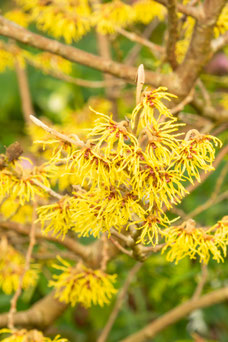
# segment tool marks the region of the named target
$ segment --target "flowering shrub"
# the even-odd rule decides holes
[[[153,290],[142,287],[142,294],[154,301],[156,316],[161,315],[160,302],[169,307],[170,290],[182,277],[192,277],[199,283],[194,294],[184,289],[179,294],[181,299],[192,296],[188,301],[153,322],[138,333],[126,338],[123,342],[140,342],[152,339],[162,329],[195,310],[220,302],[228,296],[225,278],[223,288],[200,297],[207,277],[208,262],[222,263],[226,260],[228,239],[228,217],[219,214],[212,220],[202,222],[194,220],[198,214],[227,198],[227,192],[220,193],[227,169],[223,168],[211,197],[200,205],[196,195],[195,210],[187,214],[179,206],[187,195],[212,172],[226,154],[227,145],[219,152],[226,139],[225,135],[227,116],[226,81],[206,75],[211,66],[206,64],[221,49],[226,57],[228,6],[224,0],[208,1],[171,1],[137,0],[132,1],[110,0],[101,2],[96,0],[16,0],[12,9],[8,4],[0,17],[0,35],[6,37],[0,43],[0,73],[10,68],[16,71],[28,140],[11,144],[1,150],[0,161],[0,288],[7,298],[11,294],[9,313],[0,314],[0,329],[1,339],[5,342],[66,342],[58,334],[55,338],[45,337],[56,333],[52,323],[69,307],[77,307],[81,315],[89,310],[106,315],[107,305],[113,310],[97,342],[105,342],[128,290],[130,283],[143,264],[148,268],[146,277],[153,282]],[[74,109],[71,101],[72,89],[64,87],[52,94],[31,97],[26,71],[26,65],[54,78],[74,85],[79,94]],[[72,64],[78,63],[104,73],[104,79],[99,81],[77,78],[81,71]],[[121,289],[122,276],[118,269],[125,260],[135,263]],[[106,99],[92,95],[83,108],[81,99],[90,95],[90,88],[104,88]],[[171,267],[167,273],[177,273],[169,285],[168,278],[162,280],[160,267]],[[144,47],[141,54],[147,70],[142,65],[137,69],[140,45]],[[190,327],[192,339],[199,342],[198,330]],[[129,293],[128,302],[133,311],[137,301]],[[136,104],[134,108],[134,87],[124,85],[136,81]],[[198,265],[202,272],[199,282],[193,266]],[[208,90],[204,84],[206,77],[212,80]],[[97,40],[96,54],[88,51],[93,50],[95,36]],[[44,108],[49,112],[45,118],[40,115]],[[85,94],[80,93],[78,86],[86,87]],[[115,265],[111,262],[117,255],[121,257]],[[219,91],[212,94],[218,81]],[[222,58],[220,68],[227,69]],[[75,310],[71,320],[78,320]],[[36,107],[36,115],[33,108],[32,99]],[[211,281],[211,288],[218,286]],[[151,309],[150,302],[144,306]],[[117,333],[113,338],[120,339]],[[28,145],[24,152],[22,146]],[[86,46],[84,51],[79,47]]]

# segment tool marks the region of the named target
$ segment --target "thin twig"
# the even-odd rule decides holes
[[[155,246],[151,246],[147,247],[143,246],[142,251],[145,253],[149,253],[153,252],[151,253],[156,253],[160,251],[166,244],[164,242],[163,244],[159,244]]]
[[[116,31],[128,39],[132,41],[140,44],[144,46],[148,47],[155,56],[155,57],[159,58],[161,54],[162,53],[164,52],[164,48],[148,40],[147,39],[132,32],[127,31],[122,28],[116,28]]]
[[[127,292],[129,287],[137,272],[138,272],[142,265],[143,264],[139,262],[134,265],[134,266],[130,271],[127,277],[123,286],[119,292],[116,302],[107,322],[102,332],[97,341],[98,342],[104,342],[106,341],[114,323],[117,317],[122,305]]]
[[[142,90],[143,88],[143,86],[145,82],[145,77],[144,68],[143,64],[140,64],[139,68],[138,66],[137,78],[136,95],[136,105],[140,103]]]
[[[194,300],[198,300],[200,297],[204,286],[207,280],[208,275],[208,271],[207,266],[206,264],[202,263],[201,268],[201,276],[195,291],[193,296],[192,299]]]
[[[138,68],[137,76],[136,83],[137,81],[136,92],[136,105],[138,105],[139,104],[141,99],[141,95],[144,83],[145,83],[145,78],[144,67],[142,63]],[[135,123],[133,131],[134,134],[136,135],[138,127],[140,115],[141,115],[141,110],[138,110],[138,112],[136,115],[135,119]]]
[[[104,234],[103,234],[101,239],[102,239],[103,244],[101,264],[101,269],[104,273],[105,272],[108,260],[109,260],[108,247],[108,243],[107,236]]]
[[[194,86],[189,93],[183,100],[183,101],[178,104],[178,105],[171,109],[171,113],[174,115],[179,112],[183,110],[186,105],[192,101],[194,94],[195,90],[195,86]]]
[[[190,194],[191,193],[197,188],[210,176],[213,171],[211,171],[206,173],[204,172],[200,175],[201,181],[202,182],[195,182],[194,184],[190,184],[187,188],[187,190]],[[228,145],[227,145],[223,147],[216,157],[213,163],[213,167],[216,169],[221,162],[222,162],[224,158],[228,153]]]
[[[228,198],[228,191],[226,191],[222,193],[216,198],[217,199],[211,198],[200,206],[198,207],[190,213],[184,217],[184,220],[187,220],[194,217],[198,215],[209,208],[213,205],[215,205],[224,200]]]
[[[124,63],[127,65],[133,65],[135,62],[142,48],[142,45],[140,44],[134,44],[134,45],[130,51],[128,53],[124,60]],[[146,39],[148,40],[150,37],[155,28],[158,26],[159,22],[158,18],[156,18],[146,27],[141,36]]]
[[[42,189],[51,196],[59,200],[63,198],[64,197],[60,194],[56,192],[50,188],[46,186],[38,181],[34,179],[33,178],[32,183],[36,185],[40,188]]]
[[[178,22],[179,22],[177,14],[177,0],[170,0],[167,2],[168,16],[168,37],[166,49],[166,57],[168,62],[169,62],[173,69],[175,69],[178,65],[176,57],[176,43],[178,39]]]
[[[32,224],[29,236],[29,244],[25,260],[25,263],[24,270],[20,276],[18,288],[15,293],[11,300],[11,305],[8,317],[8,326],[10,330],[14,330],[15,329],[14,322],[14,315],[16,311],[17,301],[20,295],[21,295],[24,277],[26,273],[29,269],[30,267],[30,263],[32,255],[32,251],[35,244],[35,235],[36,223],[35,225],[36,217],[36,204],[34,203],[33,207],[33,211]]]
[[[36,238],[36,239],[40,239],[49,241],[60,244],[80,257],[86,262],[87,262],[90,257],[91,249],[91,245],[87,246],[85,246],[81,244],[77,241],[67,236],[64,239],[58,238],[50,234],[45,234],[45,235],[39,230],[35,232]],[[10,222],[0,221],[0,227],[9,230],[11,230],[19,234],[24,235],[29,235],[30,229],[30,227],[14,222]]]
[[[22,111],[24,118],[25,122],[30,125],[30,115],[35,113],[32,104],[30,92],[28,82],[26,71],[26,66],[22,66],[20,61],[19,61],[17,57],[15,57],[15,66],[18,82],[19,89],[22,107]]]
[[[74,145],[78,147],[82,147],[85,145],[83,141],[81,141],[75,134],[74,137],[78,139],[76,140],[71,138],[66,135],[59,132],[43,123],[43,122],[32,115],[30,115],[30,118],[33,123],[39,127],[43,128],[44,130],[58,138],[72,145]]]
[[[213,291],[203,296],[196,300],[191,299],[177,306],[163,315],[163,316],[159,317],[139,331],[131,335],[120,341],[121,342],[143,342],[151,340],[160,332],[165,330],[169,326],[175,323],[181,319],[185,317],[195,310],[200,309],[211,306],[224,301],[228,299],[228,287],[225,287],[218,290]]]
[[[117,248],[118,249],[123,253],[131,257],[133,257],[133,252],[131,251],[129,251],[123,247],[120,243],[111,237],[110,238],[111,241]]]
[[[177,6],[178,11],[188,16],[190,16],[196,19],[197,20],[202,20],[203,16],[204,16],[203,13],[201,6],[195,7],[187,5],[184,5],[180,3],[178,3]],[[169,2],[169,0],[154,0],[157,2],[167,7]]]
[[[128,246],[132,243],[132,238],[130,236],[126,236],[123,234],[118,232],[113,228],[111,228],[111,234],[116,237],[123,242]]]

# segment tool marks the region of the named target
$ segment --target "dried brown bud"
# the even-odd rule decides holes
[[[8,162],[11,162],[17,160],[23,152],[23,150],[19,142],[16,142],[10,145],[10,146],[6,148],[6,156],[8,160]]]
[[[6,156],[4,154],[0,154],[0,170],[2,170],[5,166],[6,168]]]

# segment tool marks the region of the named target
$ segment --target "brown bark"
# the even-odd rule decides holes
[[[192,299],[178,306],[157,319],[142,329],[138,332],[122,340],[121,342],[143,342],[148,341],[155,337],[158,333],[166,328],[170,325],[176,322],[185,317],[193,311],[199,309],[211,306],[221,302],[228,299],[228,287],[226,287],[221,289],[214,291],[203,296],[196,300]]]

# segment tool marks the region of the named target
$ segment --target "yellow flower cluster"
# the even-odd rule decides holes
[[[193,31],[195,23],[195,19],[189,16],[188,16],[184,22],[183,21],[182,26],[180,30],[181,34],[180,38],[177,43],[176,46],[176,52],[177,60],[180,64],[182,62],[185,56],[189,46]],[[218,37],[228,31],[228,5],[225,5],[218,19],[215,27],[214,28],[214,37]],[[183,14],[179,14],[180,19],[182,15]]]
[[[209,260],[211,255],[213,259],[217,261],[217,262],[224,261],[224,256],[225,258],[227,253],[228,235],[228,216],[226,216],[214,226],[210,228],[196,227],[194,220],[189,220],[178,226],[173,226],[168,228],[163,231],[164,237],[165,235],[166,244],[162,251],[163,254],[168,249],[167,256],[167,260],[173,262],[178,263],[178,261],[182,259],[186,256],[188,256],[192,259],[196,259],[197,255],[201,260],[199,261],[207,264]]]
[[[4,18],[5,17],[9,20],[14,22],[23,27],[27,27],[29,24],[31,20],[29,15],[20,9],[14,9],[4,14]]]
[[[46,187],[50,187],[49,179],[52,175],[54,167],[47,164],[44,164],[38,167],[34,166],[33,165],[32,161],[27,158],[20,157],[17,161],[10,163],[0,171],[0,198],[6,196],[10,196],[11,200],[18,199],[21,205],[23,205],[27,202],[33,201],[36,195],[43,197],[46,195],[43,189],[37,185],[37,182]]]
[[[102,306],[109,303],[111,298],[117,291],[112,284],[116,282],[116,275],[109,275],[100,270],[93,270],[88,268],[80,263],[73,267],[67,262],[61,258],[58,258],[61,264],[54,265],[55,268],[63,272],[59,275],[54,275],[54,280],[50,281],[49,285],[54,287],[56,292],[56,296],[61,302],[70,303],[73,307],[76,303],[80,303],[89,308],[92,304]]]
[[[219,17],[215,28],[214,29],[214,33],[217,38],[220,34],[223,34],[227,32],[228,30],[228,4],[226,4],[221,13]]]
[[[46,234],[50,231],[54,233],[54,234],[58,236],[60,235],[64,238],[69,229],[74,227],[74,222],[72,218],[71,211],[72,201],[70,197],[65,196],[60,200],[58,202],[44,206],[38,208],[37,211],[39,217],[38,221],[41,222],[42,230],[43,228]]]
[[[89,19],[91,12],[89,5],[87,0],[53,0],[49,1],[43,0],[44,1],[36,0],[31,1],[29,0],[17,0],[18,4],[22,6],[24,10],[29,11],[32,20],[34,20],[37,24],[39,29],[47,31],[55,37],[57,38],[64,37],[67,43],[71,43],[73,39],[74,40],[80,39],[83,35],[89,31],[91,26]]]
[[[180,202],[187,192],[185,185],[186,181],[200,180],[199,170],[209,171],[213,169],[212,163],[214,159],[214,145],[222,144],[216,137],[200,134],[197,130],[192,130],[187,133],[184,140],[179,138],[178,128],[181,126],[162,101],[169,100],[174,96],[166,92],[166,88],[160,88],[153,91],[146,91],[141,101],[133,111],[131,119],[119,122],[115,122],[112,117],[99,113],[94,128],[89,130],[85,146],[79,149],[69,143],[67,151],[59,146],[58,153],[51,159],[51,163],[57,160],[60,165],[57,169],[56,174],[61,175],[62,179],[72,176],[74,180],[72,194],[55,203],[38,208],[39,220],[42,224],[44,230],[53,232],[64,237],[66,232],[70,229],[85,237],[92,233],[96,238],[103,232],[110,233],[111,227],[119,231],[126,230],[130,226],[139,231],[138,242],[157,244],[164,227],[168,227],[171,222],[163,211],[165,207],[169,209],[174,205]],[[138,129],[135,127],[138,120]],[[134,134],[135,129],[138,133]]]
[[[3,236],[0,241],[0,248],[1,252],[0,257],[0,286],[3,292],[7,294],[11,294],[12,292],[16,291],[19,285],[20,276],[23,274],[25,265],[25,259],[23,255],[22,255],[11,246],[9,244],[6,238]],[[25,289],[35,286],[38,279],[39,269],[39,265],[31,264],[29,269],[24,275],[22,287]]]
[[[6,334],[10,336],[4,338],[0,340],[3,342],[67,342],[67,339],[62,338],[58,335],[53,339],[44,336],[43,333],[37,330],[28,330],[24,329],[11,331],[10,329],[0,329],[0,334]]]
[[[10,68],[10,69],[14,67],[14,60],[13,55],[9,52],[0,47],[0,72],[6,71],[5,70],[6,68]]]
[[[35,55],[28,52],[26,52],[25,57],[30,60],[33,65],[40,69],[44,72],[51,71],[58,72],[62,72],[66,74],[70,74],[72,70],[72,63],[67,60],[59,56],[46,52],[39,53]]]
[[[166,12],[165,7],[152,0],[139,0],[130,5],[127,4],[120,0],[115,0],[100,4],[96,4],[92,9],[87,0],[53,0],[49,1],[45,0],[42,1],[38,0],[17,0],[18,5],[22,7],[24,10],[29,12],[31,20],[35,21],[40,29],[48,32],[52,35],[57,38],[63,37],[67,43],[71,43],[73,40],[77,40],[84,36],[94,25],[98,31],[104,34],[112,33],[116,31],[117,28],[125,27],[130,24],[137,22],[148,24],[153,18],[157,17],[161,20],[164,20]]]

